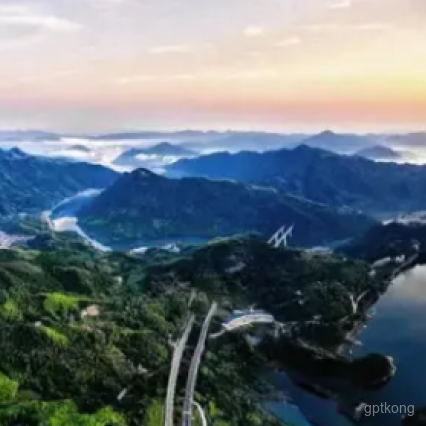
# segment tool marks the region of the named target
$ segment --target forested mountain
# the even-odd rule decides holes
[[[348,255],[366,260],[372,262],[389,257],[393,258],[403,255],[407,257],[417,252],[422,253],[421,257],[424,258],[426,247],[426,224],[418,222],[406,223],[393,222],[383,225],[379,224],[371,228],[366,232],[353,239],[350,243],[342,245],[338,250]]]
[[[0,275],[2,282],[0,302],[0,420],[2,425],[97,426],[129,425],[159,426],[163,420],[164,401],[172,354],[169,340],[178,338],[189,315],[188,302],[191,292],[196,291],[191,310],[199,320],[203,318],[212,300],[216,300],[221,306],[221,315],[213,322],[211,332],[219,331],[221,321],[234,309],[257,303],[274,313],[280,319],[303,321],[320,314],[325,320],[315,328],[301,328],[299,332],[316,342],[324,328],[329,338],[338,338],[345,331],[337,320],[351,310],[347,293],[373,289],[372,295],[383,290],[382,283],[368,276],[369,265],[355,261],[344,261],[338,257],[316,256],[298,251],[274,250],[258,239],[238,239],[217,242],[164,262],[149,253],[143,259],[118,253],[100,254],[86,247],[66,244],[60,241],[49,250],[9,250],[0,252]],[[208,341],[197,385],[197,401],[204,407],[211,423],[223,426],[269,426],[278,424],[258,410],[258,391],[267,392],[262,379],[266,361],[237,334]],[[176,413],[181,414],[180,402],[185,381],[179,379]],[[189,344],[194,346],[199,331],[197,326]],[[181,367],[183,379],[189,370],[185,361]],[[295,296],[296,291],[303,292],[303,306]],[[120,402],[117,397],[125,388],[127,392]],[[366,298],[366,307],[373,300]]]
[[[150,162],[165,162],[169,158],[173,158],[177,159],[195,156],[196,152],[179,145],[164,142],[153,146],[145,148],[132,148],[125,151],[115,159],[113,163],[116,165],[121,166],[142,167]]]
[[[0,150],[0,215],[6,215],[24,212],[33,212],[49,208],[63,199],[87,188],[103,188],[113,183],[118,175],[113,171],[101,166],[50,159],[28,155],[18,149],[13,149],[8,151]]]
[[[169,238],[211,238],[249,232],[258,232],[268,237],[284,224],[296,226],[293,243],[304,245],[316,245],[350,237],[364,230],[375,222],[368,217],[348,210],[338,210],[302,199],[280,193],[276,190],[232,182],[216,181],[200,178],[168,179],[143,169],[139,169],[129,174],[125,174],[78,213],[80,224],[87,233],[107,245],[134,242],[138,240],[151,240]]]
[[[217,179],[233,179],[238,181],[268,185],[280,190],[333,206],[349,206],[373,214],[385,214],[426,209],[426,167],[406,164],[380,163],[357,157],[340,155],[302,145],[292,150],[286,149],[262,153],[246,152],[235,154],[219,153],[192,159],[182,160],[168,166],[167,173],[172,176],[201,176]]]

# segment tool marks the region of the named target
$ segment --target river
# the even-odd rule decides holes
[[[357,337],[363,345],[353,349],[353,356],[358,357],[374,352],[389,355],[394,358],[397,368],[397,372],[394,378],[385,386],[379,390],[373,391],[361,391],[341,398],[345,401],[355,403],[361,401],[371,405],[380,404],[413,406],[417,408],[426,406],[426,270],[426,266],[418,266],[396,277],[392,285],[375,307],[375,314],[366,327]],[[346,426],[358,424],[348,420],[348,418],[338,413],[336,402],[323,400],[302,390],[293,384],[284,373],[276,377],[279,388],[288,392],[312,425],[325,426]],[[384,413],[364,418],[363,425],[382,426],[401,426],[401,413]],[[279,415],[284,406],[276,405],[274,411]]]
[[[43,217],[48,223],[50,228],[56,232],[73,232],[77,234],[95,248],[105,252],[113,250],[126,251],[132,251],[136,253],[143,253],[146,249],[154,247],[165,247],[172,246],[176,243],[187,245],[200,245],[209,241],[205,238],[196,238],[192,237],[188,238],[149,240],[134,240],[131,244],[123,245],[115,245],[110,247],[91,237],[82,229],[78,222],[77,212],[102,192],[100,189],[87,189],[61,201],[50,210],[43,213]]]

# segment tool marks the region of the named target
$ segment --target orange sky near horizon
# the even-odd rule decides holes
[[[99,131],[132,128],[214,128],[227,127],[290,131],[310,131],[323,127],[352,130],[421,129],[426,119],[426,2],[422,0],[49,0],[0,0],[0,52],[4,59],[0,68],[0,127],[40,127],[52,129]]]

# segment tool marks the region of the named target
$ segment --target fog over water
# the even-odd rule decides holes
[[[170,135],[170,137],[160,137],[133,139],[114,139],[100,140],[88,137],[63,137],[59,140],[21,141],[0,141],[0,147],[5,149],[17,147],[30,154],[52,157],[61,157],[103,165],[114,169],[120,172],[130,171],[131,167],[114,165],[114,160],[124,152],[132,148],[146,148],[164,142],[175,144],[182,144],[200,154],[207,154],[219,151],[227,151],[234,152],[242,150],[251,150],[258,151],[279,149],[285,147],[292,147],[305,140],[310,135],[269,135],[216,133],[212,132],[212,135],[201,133],[194,137]],[[372,145],[376,144],[388,146],[400,154],[401,158],[392,161],[400,163],[426,164],[426,134],[424,143],[419,143],[417,139],[413,142],[397,139],[389,139],[380,135],[376,137],[369,135]],[[171,156],[164,157],[160,156],[144,156],[142,153],[139,159],[146,162],[147,167],[161,174],[163,166],[179,159]]]

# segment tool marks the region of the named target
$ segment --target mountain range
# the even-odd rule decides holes
[[[351,154],[362,149],[370,148],[372,146],[376,143],[372,137],[362,136],[350,134],[341,134],[335,133],[329,130],[326,130],[316,135],[303,139],[300,144],[311,147],[330,151],[342,154]],[[297,146],[298,144],[292,146]]]
[[[379,160],[393,161],[402,159],[402,154],[388,147],[381,145],[376,145],[362,149],[354,154],[354,155],[368,159],[372,160],[376,160],[381,161]]]
[[[182,146],[165,142],[164,142],[145,148],[132,148],[125,151],[114,160],[113,164],[119,166],[142,167],[146,167],[150,165],[150,163],[161,164],[165,162],[170,158],[175,159],[190,157],[197,155],[196,151],[186,148]]]
[[[303,145],[291,150],[287,149],[262,153],[250,152],[243,152],[235,154],[217,153],[193,159],[185,159],[167,166],[167,176],[200,176],[216,179],[228,179],[267,186],[308,199],[333,206],[347,206],[378,216],[408,211],[424,210],[426,206],[426,166],[388,163],[377,163],[360,157],[340,155],[323,150]]]
[[[206,239],[250,232],[258,232],[267,237],[271,235],[281,226],[294,224],[299,231],[294,233],[294,243],[304,245],[314,245],[325,244],[334,240],[345,239],[364,230],[375,222],[370,218],[349,210],[339,210],[297,197],[284,194],[274,189],[227,181],[215,181],[199,178],[169,179],[142,169],[124,175],[87,205],[78,214],[80,226],[91,236],[107,245],[124,244],[139,240],[146,241],[170,238],[201,238]]]
[[[114,182],[118,175],[112,170],[96,165],[43,158],[29,155],[16,148],[6,151],[0,149],[0,215],[7,215],[25,212],[36,212],[44,209],[48,209],[65,198],[88,188],[103,188]]]

